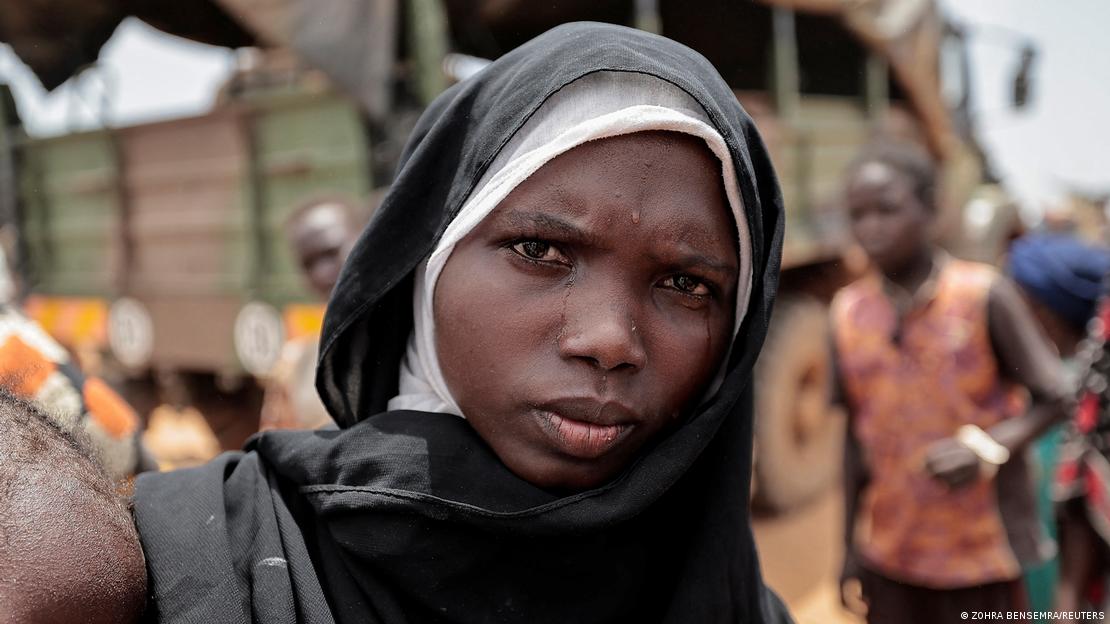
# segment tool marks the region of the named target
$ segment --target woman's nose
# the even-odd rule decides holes
[[[573,286],[565,301],[564,322],[559,341],[560,351],[563,357],[585,360],[605,371],[636,370],[643,368],[646,360],[642,328],[637,327],[635,306],[624,298],[617,295],[610,289],[599,289],[589,293],[585,287]]]

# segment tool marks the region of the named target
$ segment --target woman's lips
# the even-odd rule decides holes
[[[617,424],[605,425],[575,420],[551,411],[541,409],[536,411],[544,431],[565,454],[582,459],[595,459],[601,457],[619,444],[634,427],[630,424]]]

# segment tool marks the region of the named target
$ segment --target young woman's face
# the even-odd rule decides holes
[[[849,180],[845,193],[853,236],[875,264],[887,274],[900,270],[911,260],[919,256],[928,243],[928,234],[932,218],[932,210],[915,195],[913,185],[908,176],[883,163],[871,161],[858,168]]]
[[[518,187],[472,232],[455,247],[438,280],[434,298],[437,352],[449,389],[472,426],[515,474],[539,486],[561,489],[584,489],[606,482],[629,464],[639,449],[672,426],[700,398],[717,369],[731,339],[739,271],[737,235],[721,182],[720,163],[700,139],[674,133],[646,132],[589,142],[555,158]]]

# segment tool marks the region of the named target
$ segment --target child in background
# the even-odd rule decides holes
[[[848,579],[859,579],[870,624],[955,622],[962,612],[1018,610],[1027,605],[1021,567],[1038,563],[1049,553],[1037,516],[1025,459],[1026,445],[1063,416],[1065,389],[1059,361],[1012,283],[989,266],[952,259],[932,243],[931,232],[936,214],[936,171],[928,155],[908,144],[883,144],[866,151],[849,169],[846,198],[853,234],[872,262],[873,271],[837,294],[831,308],[840,395],[850,414],[845,456],[846,554],[842,590],[848,604]]]
[[[321,302],[326,302],[338,279],[341,268],[358,234],[357,205],[346,197],[315,198],[296,209],[288,216],[284,229],[291,251],[301,270],[305,282]],[[281,429],[314,429],[334,424],[315,389],[315,367],[319,350],[319,337],[318,333],[296,336],[287,340],[277,361],[267,376],[259,426],[260,430]]]

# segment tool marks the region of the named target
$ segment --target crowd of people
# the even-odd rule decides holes
[[[103,381],[79,372],[65,350],[8,302],[0,311],[0,622],[789,622],[790,614],[763,582],[749,524],[753,368],[766,334],[778,280],[784,223],[781,193],[757,128],[706,59],[668,39],[614,26],[575,24],[557,28],[512,52],[435,100],[414,129],[393,186],[360,236],[353,203],[324,197],[295,210],[285,230],[312,290],[329,303],[321,335],[289,343],[268,382],[259,431],[244,448],[196,468],[158,473],[138,437],[141,420]],[[847,222],[871,269],[836,295],[830,307],[837,401],[847,409],[843,602],[871,622],[948,622],[970,612],[1102,610],[1110,594],[1110,351],[1110,250],[1063,234],[1030,234],[1014,242],[1002,268],[955,259],[933,242],[939,184],[934,162],[916,145],[886,141],[871,145],[847,170],[843,193]],[[1033,605],[1031,571],[1056,559],[1060,568],[1052,605]],[[1039,462],[1029,453],[1038,439],[1063,428],[1057,461]],[[1035,493],[1036,482],[1050,483],[1057,500],[1046,524]]]

